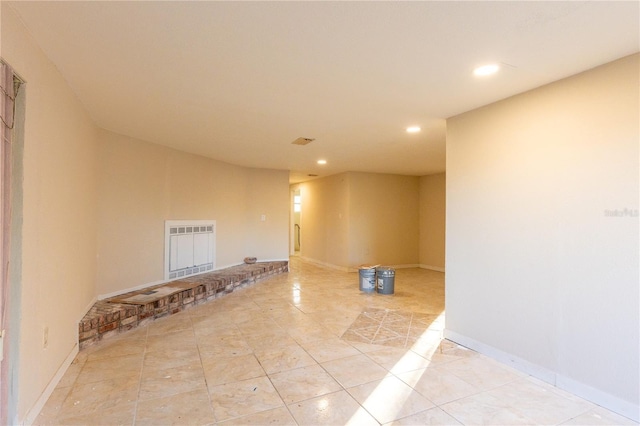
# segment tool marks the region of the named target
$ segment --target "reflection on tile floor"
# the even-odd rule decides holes
[[[381,295],[359,292],[358,275],[325,268],[292,257],[289,272],[100,343],[79,353],[35,421],[39,425],[127,425],[198,424],[219,425],[280,424],[284,425],[349,424],[357,425],[564,424],[635,424],[629,420],[441,338],[444,325],[444,274],[421,269],[397,269],[394,295]]]

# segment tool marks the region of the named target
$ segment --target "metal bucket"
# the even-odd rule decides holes
[[[367,292],[374,292],[376,287],[376,268],[360,267],[359,270],[359,287],[360,291]]]
[[[377,283],[377,292],[380,294],[394,294],[395,274],[395,269],[388,267],[376,267]]]

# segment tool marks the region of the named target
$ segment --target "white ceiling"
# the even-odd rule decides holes
[[[100,128],[242,166],[290,170],[292,183],[307,179],[308,173],[323,176],[348,171],[425,175],[445,170],[445,119],[461,113],[639,51],[639,2],[188,2],[104,2],[82,1],[78,2],[10,2],[37,42],[60,71]],[[481,79],[471,75],[474,67],[491,62],[503,63],[499,74]],[[300,136],[317,139],[304,147],[290,143]],[[422,132],[410,135],[403,130],[410,125],[421,125]],[[316,165],[318,158],[327,159],[327,166]]]

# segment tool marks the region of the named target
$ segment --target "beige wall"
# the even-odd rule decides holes
[[[248,256],[254,256],[261,260],[288,259],[288,243],[289,197],[288,172],[239,167],[101,130],[100,135],[98,218],[98,264],[96,278],[97,294],[102,296],[120,292],[127,289],[164,280],[164,220],[216,220],[217,229],[216,248],[216,267],[220,268],[240,263]],[[266,221],[261,221],[261,215],[266,215]]]
[[[248,178],[246,217],[245,244],[242,259],[247,256],[254,256],[262,260],[288,260],[289,252],[288,228],[289,224],[289,172],[263,169],[252,169],[242,168]],[[261,220],[262,215],[266,215],[266,221]]]
[[[353,267],[366,263],[402,266],[418,266],[419,223],[418,219],[419,177],[409,176],[350,172],[348,176],[349,188],[349,253],[348,266]]]
[[[343,268],[354,268],[364,263],[377,263],[400,266],[414,266],[418,264],[418,188],[419,178],[407,176],[350,172],[314,180],[293,186],[300,189],[302,198],[301,227],[301,256],[319,262]]]
[[[13,404],[17,410],[11,422],[22,421],[57,371],[76,346],[78,322],[95,295],[96,202],[97,138],[96,129],[81,105],[56,69],[34,43],[12,10],[2,3],[2,56],[26,81],[26,110],[23,167],[23,212],[13,212],[14,217],[21,216],[23,221],[21,235],[12,235],[14,239],[22,239],[22,266],[20,288],[21,305],[11,307],[21,312],[19,344],[19,358],[13,372],[18,374]],[[43,349],[43,332],[45,327],[49,327],[49,345]]]
[[[516,365],[535,375],[628,416],[638,418],[640,355],[638,206],[639,192],[639,55],[634,55],[448,120],[447,149],[447,281],[446,292],[447,336]],[[620,217],[609,215],[618,209]]]
[[[419,222],[420,237],[419,246],[419,262],[422,267],[435,270],[444,271],[445,265],[445,227],[446,205],[446,173],[424,176],[420,178],[419,189],[420,193]]]
[[[288,172],[243,168],[183,153],[97,129],[58,71],[34,43],[11,9],[2,2],[2,56],[26,81],[26,108],[23,165],[23,210],[13,213],[21,227],[12,238],[22,246],[22,263],[13,312],[19,315],[18,330],[7,338],[15,344],[14,357],[2,362],[11,362],[9,422],[32,421],[57,374],[77,348],[77,324],[98,295],[127,289],[163,279],[164,219],[216,219],[218,227],[217,267],[240,263],[245,256],[255,256],[262,260],[287,258],[289,206]],[[43,348],[44,327],[49,329],[48,348]]]
[[[347,174],[341,174],[319,179],[294,186],[301,191],[301,213],[300,217],[301,229],[301,246],[300,255],[311,260],[336,266],[346,267],[348,263],[348,187]]]

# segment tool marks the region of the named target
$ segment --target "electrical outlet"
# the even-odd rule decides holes
[[[263,214],[261,216],[261,221],[266,221],[266,216],[267,215]]]
[[[49,330],[48,326],[46,327],[44,327],[43,336],[43,347],[45,350],[48,346],[49,334]]]

